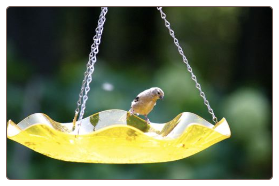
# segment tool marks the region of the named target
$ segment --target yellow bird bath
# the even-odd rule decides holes
[[[99,51],[99,47],[108,8],[102,7],[98,22],[98,26],[94,37],[94,42],[91,47],[91,51],[80,93],[75,112],[75,119],[79,116],[74,132],[72,131],[74,123],[61,123],[54,121],[45,114],[39,113],[31,115],[16,125],[13,121],[9,120],[7,130],[7,137],[37,152],[53,158],[66,161],[92,163],[149,163],[173,161],[187,157],[199,152],[218,142],[230,137],[231,133],[227,122],[224,118],[219,122],[203,92],[182,49],[170,26],[170,23],[166,20],[166,16],[161,7],[157,8],[180,54],[201,96],[213,120],[217,124],[213,125],[202,118],[192,113],[186,112],[181,113],[169,122],[161,124],[153,123],[148,124],[142,119],[123,110],[109,110],[100,112],[83,119],[84,112],[86,107],[87,95],[90,89],[89,85],[92,80],[92,74],[94,71],[94,65],[97,60],[96,56]]]
[[[215,125],[211,124],[202,118],[192,113],[186,112],[181,113],[171,121],[163,124],[158,124],[154,123],[148,124],[142,119],[123,110],[115,110],[117,109],[99,112],[77,122],[77,124],[81,123],[79,135],[77,135],[77,128],[72,132],[73,123],[59,123],[53,120],[44,114],[38,113],[31,115],[16,125],[13,121],[9,120],[7,130],[7,137],[35,151],[50,157],[61,160],[74,162],[95,163],[148,163],[172,161],[184,158],[192,155],[203,150],[216,143],[230,137],[231,133],[227,122],[224,118]]]

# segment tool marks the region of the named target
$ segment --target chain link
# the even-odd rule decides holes
[[[164,21],[165,22],[165,26],[168,28],[169,32],[169,33],[173,39],[174,40],[174,44],[177,46],[179,54],[182,56],[183,60],[183,61],[186,65],[187,66],[187,70],[191,73],[191,77],[194,82],[195,82],[196,86],[196,87],[199,91],[200,92],[200,96],[203,98],[204,102],[204,103],[207,107],[208,108],[208,112],[212,115],[212,119],[216,124],[218,120],[214,113],[212,108],[210,106],[209,102],[206,98],[205,94],[202,90],[201,85],[198,83],[197,78],[194,74],[192,69],[185,55],[184,54],[183,50],[180,45],[178,39],[175,37],[174,32],[171,28],[170,25],[169,21],[167,21],[166,16],[167,15],[163,12],[162,7],[157,7],[157,10],[159,10],[161,15],[161,17]]]
[[[87,68],[84,74],[84,80],[83,78],[81,89],[77,103],[77,107],[75,111],[75,115],[76,117],[79,113],[79,119],[77,120],[81,120],[83,117],[86,106],[86,103],[88,99],[87,95],[90,90],[90,86],[89,86],[92,80],[92,75],[94,71],[94,64],[96,63],[97,59],[96,57],[99,51],[99,46],[101,42],[101,38],[104,27],[104,24],[106,20],[105,16],[108,12],[108,8],[106,7],[102,7],[98,22],[98,25],[96,29],[96,33],[94,37],[93,38],[94,42],[91,46],[91,51],[89,55],[89,60],[87,64]],[[81,106],[81,111],[80,109]]]

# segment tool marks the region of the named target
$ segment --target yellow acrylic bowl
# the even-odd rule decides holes
[[[81,125],[78,135],[78,126],[72,132],[73,123],[59,123],[53,120],[46,115],[41,113],[32,114],[16,125],[13,121],[9,120],[7,130],[7,137],[37,152],[53,158],[65,161],[91,163],[131,164],[134,163],[151,163],[172,161],[185,158],[203,150],[216,143],[230,137],[231,133],[227,122],[224,118],[215,125],[211,124],[202,118],[192,113],[186,112],[181,113],[171,121],[166,123],[160,124],[152,123],[148,124],[142,119],[123,110],[112,109],[100,112],[76,122]]]

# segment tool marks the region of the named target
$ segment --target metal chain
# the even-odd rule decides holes
[[[83,117],[86,106],[86,103],[88,99],[87,95],[90,90],[90,86],[89,86],[92,80],[92,75],[94,71],[94,64],[96,63],[97,59],[96,57],[99,51],[99,46],[101,42],[101,38],[104,27],[104,24],[106,20],[105,16],[108,12],[108,8],[106,7],[102,7],[98,22],[98,25],[96,29],[96,33],[94,37],[93,38],[94,42],[91,46],[91,51],[89,55],[89,60],[87,64],[87,68],[84,74],[84,80],[83,78],[81,89],[77,103],[77,107],[75,111],[75,119],[79,113],[79,119],[77,120],[81,120]],[[80,107],[81,105],[81,109],[80,111]],[[82,100],[82,105],[81,103]]]
[[[178,39],[175,37],[174,32],[171,28],[169,23],[166,18],[166,14],[162,11],[162,7],[157,7],[157,10],[159,10],[161,15],[161,17],[164,21],[165,22],[165,26],[168,28],[169,32],[169,33],[173,39],[174,40],[174,44],[177,46],[179,54],[182,56],[183,60],[183,61],[186,65],[187,66],[187,70],[191,73],[191,77],[194,82],[195,82],[196,86],[196,87],[199,91],[200,92],[200,96],[203,98],[204,102],[204,103],[207,107],[208,108],[208,112],[212,115],[212,119],[216,124],[218,120],[214,113],[212,108],[210,106],[209,102],[206,98],[205,94],[202,90],[201,87],[202,86],[198,83],[197,78],[194,74],[192,69],[185,55],[184,54],[183,50],[180,45]]]
[[[80,90],[79,98],[77,102],[77,107],[75,111],[76,116],[79,114],[79,119],[77,120],[81,120],[83,117],[86,106],[85,106],[88,99],[87,95],[90,90],[90,86],[89,86],[92,80],[92,75],[94,71],[94,64],[96,63],[97,59],[96,57],[99,51],[99,46],[101,42],[101,37],[106,19],[105,16],[108,12],[108,8],[106,7],[102,7],[98,22],[98,25],[96,29],[96,34],[93,38],[94,42],[91,46],[91,52],[89,55],[89,59],[82,83],[81,92]],[[191,66],[190,66],[186,57],[180,45],[179,44],[178,39],[175,37],[174,32],[170,27],[170,23],[166,20],[166,14],[162,11],[162,7],[158,7],[156,8],[160,11],[161,17],[165,22],[165,26],[167,27],[171,36],[174,40],[174,42],[177,47],[179,52],[183,59],[183,62],[187,65],[187,69],[191,74],[192,80],[196,83],[196,87],[199,91],[200,92],[200,96],[203,98],[204,102],[208,109],[208,111],[212,116],[213,121],[216,123],[218,120],[214,113],[212,108],[210,106],[209,102],[206,98],[204,93],[201,88],[201,86],[198,82],[196,77],[193,72]],[[80,114],[79,111],[81,105],[81,109]],[[82,105],[81,103],[82,100]]]

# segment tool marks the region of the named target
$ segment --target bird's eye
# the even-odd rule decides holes
[[[158,92],[158,95],[160,95],[160,92]]]

